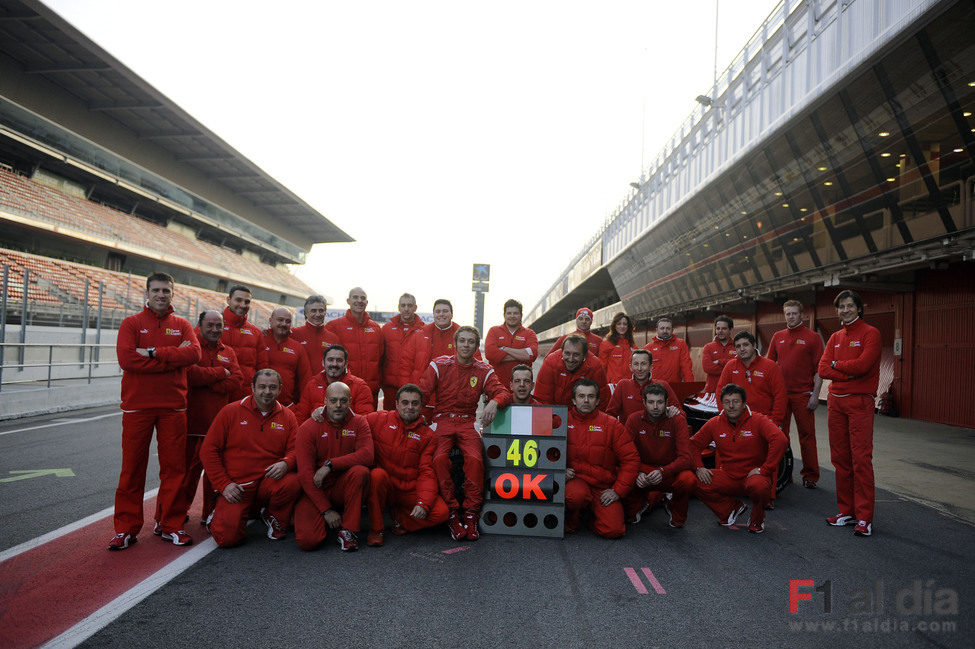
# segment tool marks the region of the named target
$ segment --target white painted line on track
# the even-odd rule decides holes
[[[0,431],[0,436],[21,432],[46,428],[56,426],[93,421],[109,417],[122,415],[122,411],[110,413],[86,418],[72,419],[61,419],[55,422],[17,429],[5,431]]]
[[[50,532],[0,552],[0,563],[25,552],[98,521],[114,513],[114,506],[112,506]],[[158,488],[145,492],[143,500],[147,500],[158,494]]]
[[[72,648],[80,644],[105,627],[217,548],[215,541],[210,537],[188,550],[178,558],[61,634],[43,645],[41,649]]]

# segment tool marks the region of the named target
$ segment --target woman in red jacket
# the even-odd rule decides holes
[[[600,346],[598,354],[599,359],[606,368],[608,384],[615,384],[621,379],[630,377],[630,356],[635,346],[633,335],[632,321],[624,312],[619,312],[613,318],[609,332]]]

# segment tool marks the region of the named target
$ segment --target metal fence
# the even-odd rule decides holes
[[[97,344],[81,343],[75,344],[53,343],[0,343],[0,391],[7,385],[22,383],[45,383],[49,389],[54,381],[73,379],[86,379],[89,384],[94,378],[114,377],[121,376],[114,344]],[[9,350],[15,350],[17,362],[8,362],[12,355]]]

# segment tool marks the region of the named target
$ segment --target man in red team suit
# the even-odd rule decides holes
[[[687,343],[673,334],[673,324],[669,318],[660,318],[657,323],[656,335],[643,347],[652,353],[655,372],[655,380],[661,380],[671,383],[693,381],[693,371]]]
[[[577,310],[575,321],[576,321],[576,331],[561,336],[554,344],[548,354],[560,353],[564,340],[570,335],[579,335],[586,339],[589,346],[588,354],[594,357],[598,357],[603,339],[590,331],[593,319],[593,311],[587,307],[583,307]]]
[[[364,416],[353,413],[350,409],[350,389],[343,383],[337,382],[328,386],[325,397],[326,421],[320,422],[310,419],[300,426],[297,437],[296,452],[298,463],[298,474],[303,493],[295,509],[295,531],[298,544],[304,550],[313,550],[325,540],[328,529],[337,530],[337,541],[342,551],[354,551],[358,549],[358,533],[360,529],[362,504],[368,489],[369,469],[374,457],[374,446],[369,426]]]
[[[268,367],[275,370],[282,378],[282,387],[278,400],[288,408],[299,401],[302,387],[312,378],[309,363],[300,343],[291,336],[292,312],[286,308],[280,307],[272,312],[269,321],[269,329],[264,332],[264,341]]]
[[[735,335],[734,340],[737,357],[726,364],[717,385],[718,395],[725,385],[734,383],[746,390],[749,408],[753,411],[767,416],[780,428],[785,416],[787,399],[785,385],[781,371],[776,363],[760,355],[755,345],[756,339],[750,332],[744,331]]]
[[[453,356],[456,351],[454,344],[454,337],[460,325],[452,321],[453,315],[452,305],[450,301],[442,297],[434,301],[433,317],[434,321],[424,326],[422,332],[422,357],[424,361],[424,369],[434,359],[441,356]],[[478,350],[475,354],[475,359],[483,360]],[[430,395],[425,395],[426,399]]]
[[[816,445],[814,412],[818,406],[822,382],[818,372],[818,365],[824,349],[820,336],[803,324],[803,304],[796,300],[788,300],[783,305],[786,327],[772,336],[767,356],[769,360],[777,362],[781,370],[787,391],[786,411],[783,420],[783,431],[788,437],[790,418],[794,417],[800,446],[803,465],[801,472],[803,485],[807,488],[815,488],[819,478],[818,454]]]
[[[668,394],[668,417],[678,414],[679,410],[679,399],[668,382],[652,378],[653,370],[652,357],[649,351],[642,349],[632,351],[630,359],[631,378],[621,379],[615,386],[610,384],[611,395],[605,410],[610,415],[617,418],[624,424],[634,413],[640,413],[645,410],[643,393],[644,389],[652,380],[664,387]]]
[[[504,324],[492,327],[485,338],[485,357],[497,373],[497,377],[500,383],[505,386],[509,384],[513,367],[519,364],[532,364],[538,356],[538,342],[535,332],[522,325],[522,304],[516,300],[510,299],[504,303]]]
[[[510,391],[512,395],[512,405],[533,405],[542,403],[534,397],[532,393],[535,385],[532,368],[526,365],[521,364],[514,367],[512,371],[512,377],[510,385]]]
[[[824,379],[830,379],[828,402],[828,424],[831,458],[835,471],[837,498],[839,513],[826,519],[830,525],[841,526],[857,522],[853,533],[860,536],[871,536],[874,507],[874,476],[872,464],[873,426],[875,398],[879,382],[879,369],[882,344],[879,330],[865,323],[862,318],[864,309],[861,297],[855,291],[845,290],[838,294],[834,303],[843,328],[832,335],[827,343],[818,367],[818,373]]]
[[[703,347],[701,358],[702,369],[707,377],[704,392],[708,394],[716,394],[718,381],[725,366],[728,362],[736,357],[735,347],[731,335],[733,327],[733,321],[728,315],[720,315],[714,321],[714,340]]]
[[[642,514],[666,493],[672,493],[672,499],[664,504],[670,516],[669,527],[680,528],[686,523],[689,499],[696,485],[696,477],[690,470],[691,466],[688,425],[682,412],[671,414],[668,410],[668,391],[661,384],[652,383],[645,386],[643,392],[644,411],[630,415],[625,425],[632,438],[640,457],[640,467],[633,490],[623,500],[624,512],[628,521],[639,522]]]
[[[235,351],[244,381],[238,392],[230,396],[232,400],[239,400],[249,395],[253,376],[257,369],[268,367],[266,347],[262,331],[247,320],[252,298],[250,289],[242,285],[235,285],[228,291],[227,306],[223,312],[224,326],[221,342]]]
[[[290,336],[300,343],[309,364],[309,368],[312,374],[320,373],[323,369],[323,357],[328,348],[339,342],[337,337],[326,329],[324,325],[327,308],[327,304],[323,295],[311,295],[306,300],[304,306],[304,316],[306,320],[304,325],[292,328]]]
[[[146,279],[146,305],[142,311],[124,319],[120,326],[117,339],[117,358],[123,373],[121,384],[122,434],[122,465],[115,497],[114,527],[116,532],[109,544],[108,550],[123,550],[133,543],[143,524],[143,497],[152,433],[156,430],[160,473],[160,485],[157,497],[160,503],[160,531],[162,538],[178,545],[189,545],[193,540],[182,528],[186,511],[181,490],[185,469],[187,385],[186,368],[200,360],[200,345],[189,322],[176,316],[171,305],[174,287],[174,279],[166,273],[154,273]]]
[[[594,516],[590,528],[597,534],[606,538],[619,538],[625,533],[624,510],[620,499],[626,497],[634,485],[640,466],[640,459],[631,437],[619,421],[597,410],[599,399],[599,385],[591,379],[584,378],[577,381],[572,390],[572,406],[569,410],[567,429],[566,483],[565,488],[566,532],[577,532],[583,510],[590,510]]]
[[[183,503],[187,510],[194,498],[202,471],[202,463],[199,456],[200,448],[210,425],[221,409],[230,402],[232,394],[238,393],[244,380],[239,368],[234,351],[222,343],[223,319],[219,311],[210,310],[201,313],[195,333],[201,346],[201,360],[187,367],[188,395],[186,414],[187,418],[186,471],[182,487]],[[206,522],[216,503],[216,496],[209,479],[205,476],[203,488],[202,523]],[[161,502],[157,499],[155,534],[161,534]]]
[[[343,345],[334,344],[324,354],[324,369],[309,380],[304,386],[300,400],[292,409],[299,423],[303,423],[316,412],[320,415],[325,401],[325,393],[329,384],[341,382],[350,387],[351,395],[350,407],[355,414],[364,415],[375,410],[371,391],[365,381],[349,372],[347,366],[347,353]],[[315,417],[317,421],[323,421],[322,417]]]
[[[384,342],[384,353],[382,365],[382,376],[383,406],[384,410],[394,410],[396,401],[396,395],[399,387],[405,384],[418,382],[429,361],[424,356],[427,345],[423,337],[424,324],[416,315],[417,305],[415,297],[408,292],[399,297],[398,309],[399,313],[383,326],[381,330]]]
[[[507,407],[511,400],[510,392],[500,383],[493,368],[485,362],[475,360],[474,354],[480,344],[479,335],[475,327],[461,326],[455,336],[456,354],[452,357],[441,356],[432,361],[421,379],[420,388],[425,398],[434,400],[436,404],[430,428],[436,433],[437,445],[434,458],[434,469],[439,483],[440,495],[449,508],[448,528],[454,540],[479,539],[478,520],[483,501],[484,475],[483,449],[480,435],[475,426],[476,411],[481,395],[486,395],[489,400],[482,410],[481,423],[485,428],[491,424],[499,408]],[[462,519],[451,473],[450,452],[456,443],[464,457],[464,514]]]
[[[560,355],[550,354],[545,358],[539,371],[534,393],[535,397],[540,403],[554,405],[571,405],[574,383],[583,378],[591,379],[599,386],[606,386],[605,370],[597,357],[589,353],[589,346],[583,337],[571,334],[563,343]]]
[[[416,385],[407,383],[398,390],[395,410],[370,413],[366,417],[371,429],[375,451],[375,461],[369,477],[368,504],[370,531],[367,537],[367,545],[377,547],[384,545],[384,531],[383,512],[389,507],[394,522],[393,533],[398,535],[444,523],[448,517],[448,506],[438,494],[438,485],[433,465],[436,442],[433,431],[423,424],[420,414],[422,407],[422,393]]]
[[[780,462],[788,444],[788,440],[777,426],[766,416],[750,410],[746,403],[747,396],[744,388],[735,384],[728,384],[721,389],[720,398],[723,410],[707,422],[691,439],[691,458],[698,481],[694,494],[715,513],[721,525],[731,526],[747,507],[737,497],[747,496],[753,503],[748,532],[764,533],[765,510],[771,495]],[[717,466],[713,471],[704,467],[700,452],[713,442],[715,443]]]
[[[330,321],[326,325],[326,329],[338,338],[338,342],[348,350],[348,363],[350,372],[366,381],[373,395],[375,403],[380,389],[381,363],[384,352],[384,341],[380,327],[366,312],[368,301],[365,291],[360,287],[355,287],[350,290],[347,300],[349,308],[344,316]]]
[[[275,370],[263,369],[254,374],[252,385],[252,396],[230,403],[221,410],[211,425],[201,448],[201,457],[205,471],[219,495],[208,527],[218,546],[226,548],[237,545],[245,539],[247,522],[254,506],[262,507],[260,516],[266,525],[268,539],[283,540],[301,489],[295,469],[295,439],[297,424],[293,414],[276,400],[281,388],[281,378]]]

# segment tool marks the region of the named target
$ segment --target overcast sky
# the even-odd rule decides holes
[[[629,193],[628,183],[640,177],[641,159],[650,162],[695,106],[694,97],[711,91],[715,41],[715,0],[601,2],[314,2],[218,1],[46,0],[49,6],[356,239],[356,243],[316,245],[298,276],[342,305],[350,287],[361,284],[369,294],[370,310],[395,310],[397,297],[406,290],[417,295],[420,311],[429,312],[436,296],[453,300],[457,321],[472,322],[471,263],[491,263],[491,291],[487,297],[485,326],[500,323],[503,300],[515,296],[530,310],[595,231]],[[771,0],[723,0],[719,14],[718,67],[722,71],[777,4]]]

